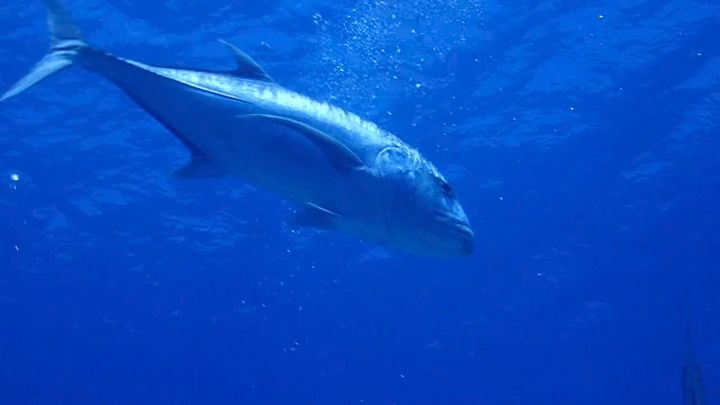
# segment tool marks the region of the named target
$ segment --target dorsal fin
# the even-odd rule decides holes
[[[243,77],[264,81],[273,82],[273,80],[262,67],[258,64],[249,56],[237,47],[223,40],[219,40],[219,42],[226,46],[232,53],[235,58],[237,66],[233,73]]]

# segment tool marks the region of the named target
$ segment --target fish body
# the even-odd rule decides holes
[[[179,139],[190,151],[190,162],[175,172],[179,178],[201,178],[231,175],[281,196],[299,207],[294,223],[320,229],[337,230],[416,254],[445,257],[466,256],[474,250],[474,235],[467,218],[451,186],[438,170],[418,152],[395,136],[358,116],[326,103],[319,102],[279,85],[253,60],[238,48],[224,42],[236,61],[236,68],[228,71],[193,70],[154,66],[115,56],[90,46],[83,40],[70,15],[57,0],[46,0],[51,38],[51,51],[22,79],[3,96],[2,101],[15,96],[52,74],[73,65],[79,65],[110,80]]]

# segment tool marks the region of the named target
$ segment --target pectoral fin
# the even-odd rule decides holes
[[[244,120],[256,120],[262,123],[271,123],[291,129],[301,134],[318,148],[324,155],[333,167],[341,171],[347,171],[365,166],[363,161],[351,150],[345,145],[323,132],[313,127],[298,121],[292,119],[279,116],[262,114],[249,114],[238,117]]]
[[[293,222],[295,225],[324,230],[331,230],[337,228],[338,221],[341,217],[341,215],[337,213],[308,202],[303,208],[298,211],[294,218]]]

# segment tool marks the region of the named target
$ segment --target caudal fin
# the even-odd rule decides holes
[[[48,14],[48,27],[50,32],[51,42],[50,50],[32,69],[28,74],[21,79],[0,97],[0,102],[8,99],[21,93],[51,75],[67,67],[71,66],[81,50],[87,47],[73,21],[71,16],[65,9],[59,0],[45,0]]]

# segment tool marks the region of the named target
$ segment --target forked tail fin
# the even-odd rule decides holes
[[[83,40],[70,15],[65,9],[59,0],[45,0],[48,14],[48,27],[50,32],[51,42],[50,50],[32,69],[28,74],[21,79],[0,97],[0,102],[8,99],[21,93],[51,75],[67,67],[71,66],[77,56],[87,45]]]

